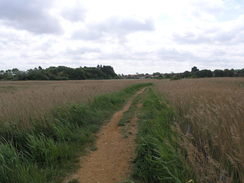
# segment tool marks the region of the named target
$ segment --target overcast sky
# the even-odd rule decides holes
[[[0,0],[0,70],[4,69],[17,68],[24,70],[40,66],[45,67],[63,65],[73,67],[104,65],[112,65],[117,73],[128,73],[176,72],[190,70],[193,65],[201,69],[244,68],[244,0],[56,0]]]

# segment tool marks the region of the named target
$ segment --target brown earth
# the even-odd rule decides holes
[[[90,153],[86,156],[81,158],[80,163],[81,167],[69,180],[77,179],[81,183],[117,183],[126,179],[129,177],[130,172],[135,150],[135,141],[137,130],[137,117],[135,116],[131,119],[130,123],[130,134],[127,139],[122,137],[120,126],[119,128],[118,124],[122,117],[124,112],[126,112],[130,107],[135,97],[143,93],[144,89],[142,89],[133,96],[121,110],[115,113],[109,123],[102,127],[100,131],[97,135],[97,139],[96,144],[97,150]]]

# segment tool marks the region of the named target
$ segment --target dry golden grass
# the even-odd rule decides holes
[[[179,116],[176,120],[178,125],[176,129],[182,136],[181,146],[185,155],[186,159],[199,179],[199,182],[244,182],[244,78],[212,78],[210,79],[189,79],[172,81],[168,80],[164,80],[155,82],[158,90],[165,95],[175,108]]]
[[[8,122],[16,122],[22,125],[27,125],[31,118],[39,119],[46,113],[53,109],[54,107],[68,103],[86,102],[95,96],[120,90],[133,84],[145,81],[139,80],[96,80],[98,81],[90,80],[86,80],[82,81],[31,81],[3,82],[5,81],[0,82],[0,123]]]

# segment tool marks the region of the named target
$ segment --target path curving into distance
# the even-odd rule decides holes
[[[118,183],[122,181],[127,179],[130,174],[132,165],[132,161],[135,155],[135,141],[137,130],[137,118],[135,115],[130,121],[130,136],[124,138],[118,125],[119,121],[122,119],[124,112],[128,111],[133,101],[136,97],[144,92],[145,88],[139,91],[133,96],[129,100],[125,106],[119,111],[116,112],[108,123],[102,127],[97,136],[96,144],[97,150],[90,153],[86,156],[81,158],[81,163],[80,161],[81,168],[73,175],[68,180],[77,180],[81,183]]]

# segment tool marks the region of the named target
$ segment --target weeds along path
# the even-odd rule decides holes
[[[97,135],[97,139],[96,144],[97,150],[90,153],[86,156],[81,158],[81,167],[69,180],[78,180],[75,182],[85,183],[117,183],[124,180],[129,176],[131,168],[131,162],[134,158],[135,146],[135,140],[137,131],[136,126],[137,118],[134,116],[130,121],[130,135],[126,138],[122,135],[120,126],[117,125],[122,118],[124,113],[128,111],[133,101],[136,97],[144,92],[145,88],[137,92],[134,96],[130,98],[126,105],[119,111],[115,113],[109,123],[104,126]],[[76,181],[69,181],[74,182]]]

